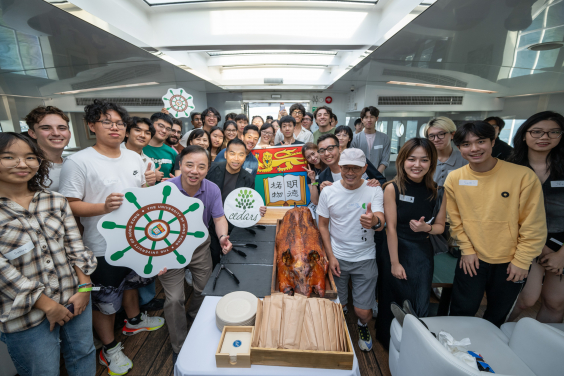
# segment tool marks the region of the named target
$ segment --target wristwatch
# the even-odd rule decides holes
[[[380,217],[377,217],[378,221],[379,222],[375,225],[371,227],[371,229],[376,230],[381,227],[382,224],[379,218]]]

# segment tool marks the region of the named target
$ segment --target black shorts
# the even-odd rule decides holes
[[[110,315],[115,313],[121,309],[123,294],[124,290],[131,290],[140,288],[153,282],[156,277],[148,278],[144,278],[139,276],[131,269],[124,267],[115,266],[108,264],[104,257],[97,257],[98,265],[95,271],[91,276],[92,284],[98,289],[92,291],[91,296],[93,305],[93,309],[101,312],[106,315]]]
[[[560,249],[564,244],[564,233],[548,233],[547,235],[547,239],[545,245],[552,250],[556,252],[560,250]]]

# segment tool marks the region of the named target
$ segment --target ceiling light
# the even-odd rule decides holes
[[[76,94],[88,92],[117,89],[126,88],[136,87],[143,86],[156,85],[160,84],[157,82],[147,82],[145,83],[131,84],[112,86],[95,88],[79,90],[68,91],[55,93],[53,94],[63,95]]]
[[[551,94],[564,93],[564,91],[551,91],[553,92],[548,92],[532,93],[522,94],[505,96],[501,96],[498,98],[512,98],[519,97],[532,96],[547,95]]]
[[[389,81],[387,84],[404,85],[408,86],[412,86],[432,88],[463,91],[482,93],[496,93],[496,91],[477,89],[457,87],[440,85],[426,84],[410,82]]]
[[[289,83],[293,84],[298,81],[307,80],[309,82],[319,79],[326,71],[325,69],[311,68],[269,68],[248,68],[224,69],[222,73],[222,79],[231,81],[232,80],[241,81],[239,80],[259,79],[262,84],[264,78],[274,77],[283,79],[285,83]],[[248,83],[252,85],[254,83]]]
[[[209,51],[206,53],[210,56],[223,56],[246,55],[266,55],[264,54],[278,55],[282,54],[289,55],[330,55],[335,56],[337,53],[337,51],[325,51],[303,50],[239,50],[237,51]]]
[[[26,98],[43,99],[44,99],[44,97],[28,96],[20,95],[6,94],[2,93],[0,96],[17,97]]]
[[[181,4],[213,3],[218,1],[216,0],[144,0],[144,2],[150,6],[172,5]],[[369,4],[376,5],[378,2],[378,0],[300,0],[303,2],[328,2],[330,3],[335,2],[339,2],[351,4]],[[221,0],[224,2],[241,2],[241,0]],[[288,0],[267,0],[269,2],[286,1]],[[254,0],[259,1],[261,0]]]
[[[564,42],[542,42],[544,43],[539,43],[528,46],[527,49],[531,50],[532,51],[545,51],[562,48],[564,46]]]

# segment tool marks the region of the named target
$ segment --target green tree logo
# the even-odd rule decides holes
[[[244,210],[248,208],[248,209],[252,209],[253,208],[253,204],[255,201],[253,197],[252,192],[251,190],[243,190],[239,192],[238,197],[240,198],[234,198],[237,203],[236,207]]]

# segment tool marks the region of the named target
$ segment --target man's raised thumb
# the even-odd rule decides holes
[[[425,217],[423,217],[425,216],[421,217],[419,221],[421,222],[425,222]]]
[[[146,171],[150,171],[151,169],[152,164],[150,161],[147,166],[147,167]]]
[[[372,213],[371,207],[371,203],[368,203],[367,206],[366,214],[368,214]]]
[[[160,169],[162,166],[163,165],[159,165],[156,169],[158,171],[160,171]]]

